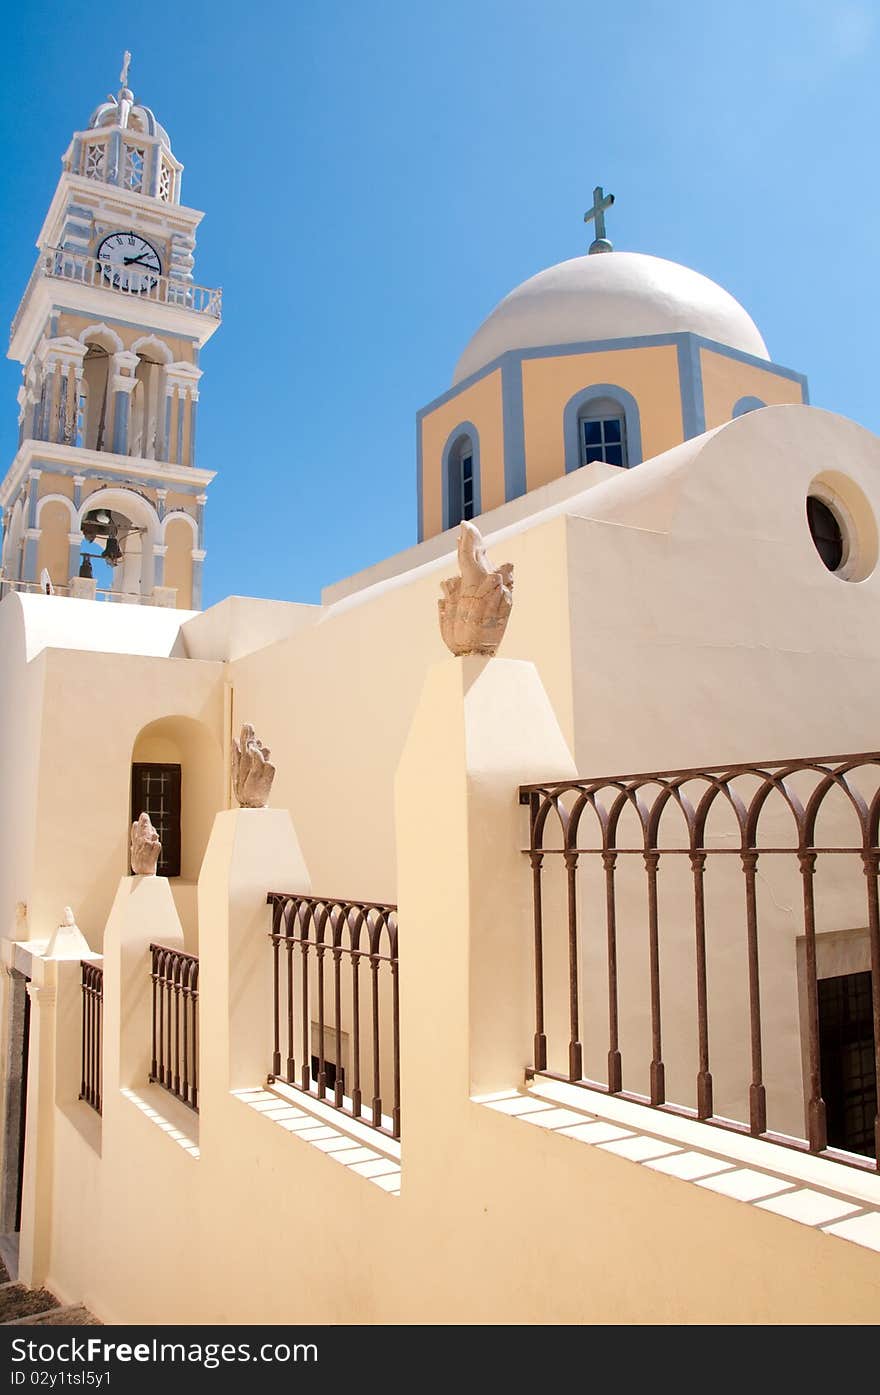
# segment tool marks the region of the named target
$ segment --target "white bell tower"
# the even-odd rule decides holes
[[[23,382],[19,392],[19,449],[0,487],[3,512],[2,588],[50,589],[59,594],[199,609],[201,601],[206,491],[215,474],[196,465],[196,426],[200,379],[199,352],[221,321],[221,293],[193,281],[195,234],[203,214],[180,203],[182,168],[152,110],[136,101],[128,85],[129,54],[125,54],[119,93],[99,106],[64,154],[62,173],[38,239],[38,258],[12,325],[9,356],[22,364]]]

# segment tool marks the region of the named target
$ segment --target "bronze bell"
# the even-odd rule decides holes
[[[104,551],[102,555],[103,559],[112,566],[118,565],[122,558],[122,551],[116,537],[110,536],[107,540]]]

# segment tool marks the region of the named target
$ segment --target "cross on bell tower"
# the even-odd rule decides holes
[[[589,255],[613,251],[613,245],[606,237],[606,233],[604,213],[614,202],[614,194],[605,194],[602,186],[596,186],[593,192],[593,206],[584,214],[584,222],[588,223],[594,220],[596,236],[588,249]]]

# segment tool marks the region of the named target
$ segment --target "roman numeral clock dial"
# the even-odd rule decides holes
[[[103,275],[115,288],[136,293],[147,292],[156,286],[161,270],[160,258],[154,247],[142,237],[132,232],[117,232],[104,237],[97,250],[97,257],[102,266]]]

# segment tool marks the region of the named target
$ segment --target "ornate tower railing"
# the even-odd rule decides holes
[[[10,339],[14,338],[30,291],[40,277],[54,278],[112,291],[138,300],[177,306],[218,319],[222,318],[222,289],[199,286],[189,281],[151,272],[143,277],[133,275],[127,284],[123,284],[119,273],[104,260],[66,248],[46,247],[40,250],[37,261],[11,326]]]

